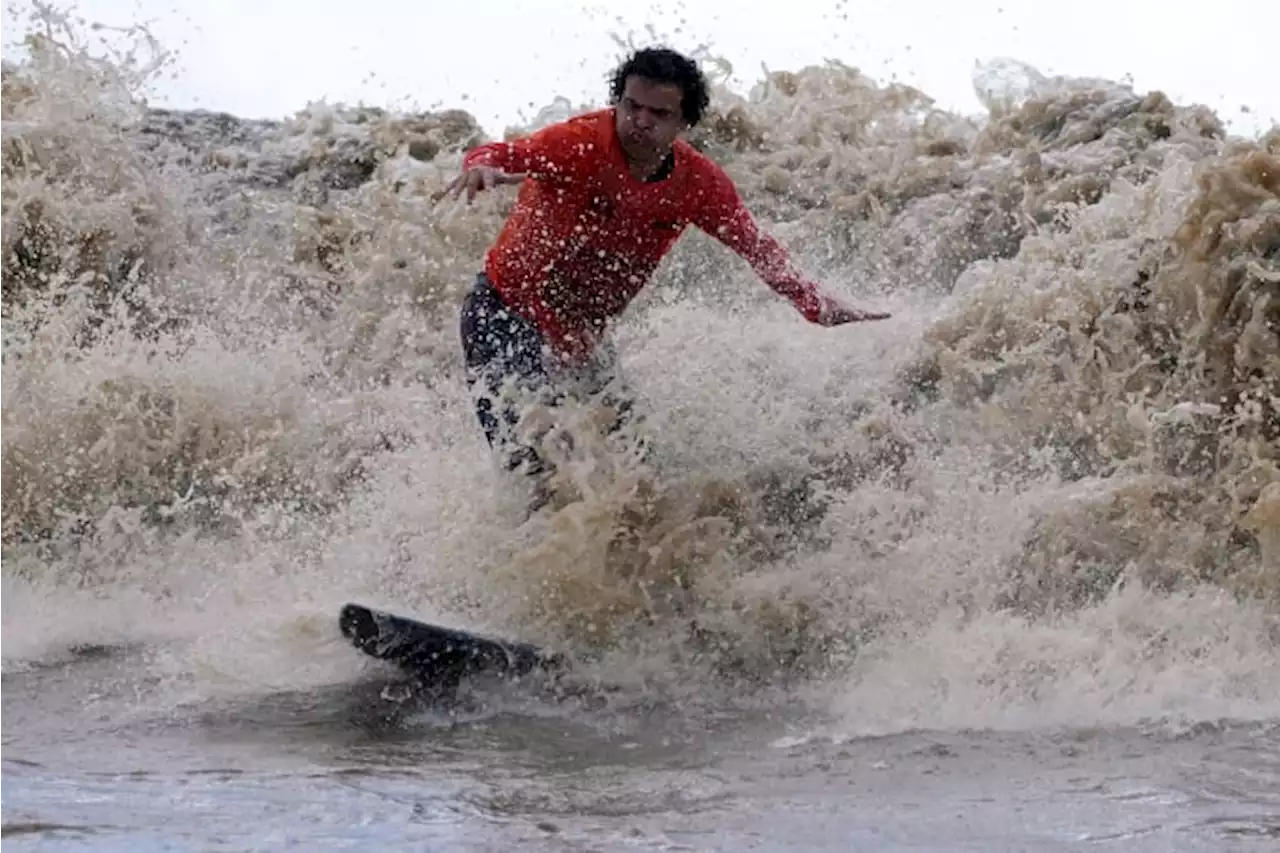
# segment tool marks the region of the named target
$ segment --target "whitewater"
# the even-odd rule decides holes
[[[974,75],[985,116],[951,114],[908,85],[883,84],[840,62],[769,73],[745,94],[717,84],[709,117],[689,138],[729,171],[755,214],[833,294],[893,318],[829,330],[810,325],[714,239],[690,231],[615,332],[623,372],[642,406],[653,458],[627,457],[592,430],[599,413],[573,409],[552,433],[560,469],[553,504],[525,521],[483,441],[462,377],[456,311],[516,195],[504,187],[466,204],[432,201],[485,131],[463,110],[408,114],[316,101],[279,122],[147,106],[146,92],[174,59],[139,25],[105,58],[73,20],[46,8],[32,20],[25,58],[3,70],[3,838],[16,850],[159,850],[1242,851],[1275,849],[1280,825],[1280,129],[1237,139],[1212,110],[1106,80],[1048,77],[1008,59]],[[345,601],[549,646],[575,662],[561,685],[466,683],[456,696],[429,702],[340,637],[337,612]],[[536,124],[596,105],[558,102]]]

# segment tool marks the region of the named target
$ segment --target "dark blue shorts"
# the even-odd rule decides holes
[[[539,394],[553,405],[563,399],[563,394],[553,387],[546,364],[547,348],[541,335],[534,326],[507,307],[490,281],[481,272],[465,298],[460,314],[460,331],[468,385],[476,401],[476,413],[489,444],[503,454],[506,470],[524,469],[529,474],[545,473],[546,465],[534,449],[516,438],[514,431],[519,421],[517,405],[499,402],[501,389],[510,381],[521,394]],[[630,399],[611,387],[601,395],[619,414],[610,431],[615,432],[632,419],[634,408]],[[616,386],[611,376],[602,378],[601,387]]]

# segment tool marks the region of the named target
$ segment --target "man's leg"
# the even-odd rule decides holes
[[[605,434],[614,437],[625,429],[630,431],[629,440],[635,444],[638,458],[647,459],[652,447],[644,427],[644,418],[634,400],[633,395],[620,369],[616,349],[611,341],[606,340],[590,363],[576,372],[569,384],[580,401],[593,401],[613,410],[613,418],[604,428]]]
[[[532,392],[546,384],[547,376],[542,360],[542,340],[535,328],[506,308],[492,285],[482,273],[465,299],[460,316],[460,329],[469,388],[476,400],[476,413],[489,445],[502,454],[504,470],[514,471],[523,467],[526,475],[542,475],[547,468],[534,449],[519,440],[515,432],[520,419],[515,403],[504,401],[504,392],[514,385],[517,392]]]

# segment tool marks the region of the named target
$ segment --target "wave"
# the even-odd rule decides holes
[[[1048,78],[1012,59],[986,65],[974,79],[986,116],[952,115],[911,86],[883,85],[839,62],[769,74],[745,95],[716,86],[710,117],[690,137],[734,176],[750,206],[813,273],[850,298],[891,308],[896,319],[874,329],[820,330],[802,323],[717,242],[689,233],[617,332],[624,365],[660,451],[647,466],[611,451],[581,412],[551,510],[521,525],[510,517],[461,382],[455,310],[514,196],[494,191],[465,209],[431,201],[485,131],[462,110],[402,115],[373,107],[315,103],[278,122],[147,106],[146,86],[172,59],[139,25],[123,31],[129,50],[96,58],[70,19],[46,8],[35,18],[23,60],[3,72],[3,513],[5,667],[88,643],[165,636],[188,644],[153,666],[196,692],[342,679],[357,666],[324,628],[347,597],[601,655],[612,675],[647,689],[706,691],[708,683],[800,685],[855,730],[988,723],[1054,714],[1122,720],[1151,715],[1275,714],[1280,557],[1280,128],[1255,139],[1230,138],[1214,112],[1108,81]]]

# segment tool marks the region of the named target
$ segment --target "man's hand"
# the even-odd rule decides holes
[[[479,166],[462,171],[446,188],[434,194],[432,201],[436,202],[448,194],[456,200],[465,189],[467,203],[470,204],[480,190],[487,190],[502,184],[517,184],[524,180],[525,174],[507,174],[488,166]]]
[[[881,320],[891,318],[890,314],[886,312],[873,312],[846,306],[829,297],[823,300],[823,305],[819,315],[815,322],[819,325],[828,327],[842,325],[848,323]]]

